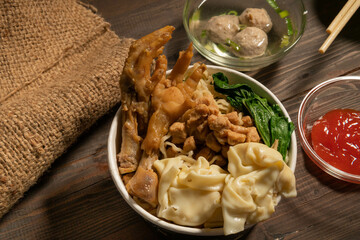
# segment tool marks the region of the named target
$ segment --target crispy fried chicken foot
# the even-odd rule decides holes
[[[168,132],[170,125],[183,115],[187,110],[195,106],[195,102],[192,98],[192,94],[195,90],[199,81],[203,77],[203,73],[207,67],[203,64],[198,67],[194,71],[186,80],[176,84],[165,78],[158,83],[153,93],[152,100],[152,104],[154,112],[150,119],[147,134],[142,144],[142,149],[150,156],[153,152],[157,153],[159,149],[162,137],[166,135]]]
[[[134,42],[130,49],[129,55],[125,64],[124,71],[120,79],[122,110],[122,139],[121,150],[117,157],[119,164],[119,170],[121,174],[132,172],[136,170],[140,159],[140,146],[142,138],[145,134],[149,116],[149,105],[151,94],[155,86],[160,80],[159,76],[163,75],[166,70],[167,64],[163,65],[163,58],[159,58],[153,76],[150,76],[152,61],[162,53],[163,47],[171,38],[171,34],[174,29],[172,26],[166,26]]]
[[[138,136],[137,129],[137,124],[136,115],[135,111],[127,110],[123,104],[122,109],[122,118],[121,120],[123,124],[122,127],[122,137],[121,152],[117,155],[117,159],[119,163],[119,170],[121,174],[123,174],[135,171],[138,165],[139,160],[141,151],[140,150],[140,145],[142,138]]]
[[[157,197],[158,179],[157,175],[152,168],[154,161],[158,159],[159,150],[161,142],[161,138],[166,135],[169,130],[169,126],[190,108],[194,107],[195,103],[192,98],[192,94],[195,90],[199,81],[203,77],[203,73],[207,67],[203,64],[197,67],[189,77],[189,78],[184,81],[179,81],[177,77],[168,80],[164,74],[156,86],[152,94],[152,103],[153,113],[149,121],[147,132],[146,136],[140,148],[144,151],[138,168],[133,178],[132,177],[126,186],[129,193],[147,202],[153,206],[157,206]],[[185,54],[189,51],[192,51],[192,46],[191,44],[185,53],[182,53],[178,61],[184,61],[187,70],[191,60],[192,54]],[[185,72],[179,71],[179,73],[183,76]],[[191,59],[184,59],[185,56]]]
[[[179,53],[179,57],[177,61],[172,70],[168,76],[168,79],[175,83],[179,83],[183,81],[184,79],[184,75],[186,72],[193,56],[193,47],[191,43],[186,51],[182,51]]]

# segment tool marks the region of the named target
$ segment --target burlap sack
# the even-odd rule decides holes
[[[119,79],[131,40],[118,38],[109,28],[109,24],[86,7],[72,0],[1,0],[0,5],[0,218],[4,215],[18,199],[22,197],[24,192],[28,190],[51,164],[58,157],[74,142],[79,135],[120,100]]]

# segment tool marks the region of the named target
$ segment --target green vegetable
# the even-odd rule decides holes
[[[237,16],[238,15],[237,11],[233,10],[230,11],[226,14],[229,15],[233,15]]]
[[[284,18],[289,16],[289,12],[286,10],[284,10],[280,12],[279,15],[281,18]]]
[[[207,30],[202,30],[201,34],[201,38],[205,38],[207,35]]]
[[[239,24],[239,28],[240,30],[244,30],[247,26],[243,24]]]
[[[287,29],[288,33],[289,36],[293,35],[293,31],[294,33],[293,28],[292,22],[290,18],[285,18],[285,21],[287,25]]]
[[[289,12],[286,10],[281,10],[276,1],[277,0],[267,0],[267,1],[272,8],[278,13],[280,17],[285,19],[285,22],[287,26],[287,32],[289,36],[293,35],[294,31],[293,32],[293,27],[291,19],[289,17]]]
[[[215,52],[212,46],[208,43],[209,44],[204,45],[204,48],[210,51],[215,53]]]
[[[281,40],[280,47],[282,48],[286,46],[290,43],[289,40],[289,36],[288,35],[284,35]]]
[[[256,126],[261,137],[263,141],[267,146],[271,146],[273,142],[271,142],[271,134],[269,126],[269,123],[272,117],[275,116],[269,107],[268,103],[255,98],[252,98],[248,99],[243,99],[243,102],[246,108],[249,112],[250,114],[253,118]]]
[[[226,47],[222,44],[218,43],[220,44],[217,44],[218,49],[223,52],[227,52],[227,51]]]
[[[255,125],[263,141],[267,146],[271,147],[275,140],[278,139],[278,150],[282,155],[283,159],[285,160],[287,149],[290,147],[291,135],[294,129],[293,123],[288,121],[288,120],[283,114],[278,104],[270,105],[266,98],[263,98],[258,95],[246,84],[229,84],[227,77],[223,73],[219,72],[214,74],[213,73],[214,86],[215,90],[220,93],[226,95],[229,102],[233,107],[240,111],[247,112],[251,115],[254,120]]]
[[[193,21],[198,21],[200,18],[200,13],[201,13],[199,9],[198,9],[195,11],[194,12],[192,16],[189,20],[189,24]]]
[[[267,1],[272,8],[278,13],[282,11],[281,10],[278,5],[276,1],[274,0],[267,0]]]
[[[229,39],[227,39],[226,42],[230,47],[237,51],[240,51],[240,46],[236,43]]]
[[[284,159],[285,159],[287,151],[290,145],[291,133],[293,132],[294,128],[294,124],[290,122],[284,117],[273,116],[270,120],[271,138],[271,142],[273,143],[277,138],[279,142],[277,150],[282,154],[283,158]]]

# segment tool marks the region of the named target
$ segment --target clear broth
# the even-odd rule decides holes
[[[203,34],[206,24],[211,17],[226,14],[230,12],[236,11],[238,16],[247,8],[233,8],[221,7],[221,5],[212,7],[207,6],[206,2],[195,10],[192,14],[189,21],[189,29],[192,35],[207,49],[221,56],[225,57],[236,58],[240,58],[227,51],[225,51],[215,43],[208,39],[207,35]],[[269,15],[273,24],[272,29],[267,33],[268,37],[268,45],[264,55],[261,56],[269,56],[281,51],[282,49],[281,44],[283,36],[287,36],[287,31],[288,29],[284,19],[282,19],[274,9],[270,8],[266,8]],[[294,39],[295,33],[295,28],[293,33],[289,38],[289,46]],[[294,28],[294,24],[292,27]]]

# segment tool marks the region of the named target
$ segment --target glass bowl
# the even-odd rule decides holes
[[[147,221],[163,232],[197,236],[221,236],[225,234],[223,228],[203,228],[182,226],[169,222],[163,220],[148,212],[137,203],[133,199],[128,193],[119,172],[116,156],[120,151],[121,131],[120,118],[121,120],[121,112],[119,108],[112,122],[108,139],[108,161],[110,173],[115,184],[119,192],[130,207]],[[248,85],[259,95],[266,98],[272,104],[278,104],[285,116],[291,121],[290,116],[280,101],[272,92],[259,82],[243,73],[227,68],[208,65],[207,67],[209,74],[220,72],[224,73],[229,79],[231,83],[244,83]],[[291,134],[291,141],[288,154],[288,165],[291,170],[295,172],[297,157],[297,147],[295,131]],[[276,200],[278,204],[281,199],[280,195],[279,195]],[[251,227],[250,225],[245,225],[245,231]],[[236,234],[236,236],[243,234],[242,232]]]
[[[226,0],[219,1],[217,0],[187,0],[183,12],[183,24],[189,38],[199,53],[210,61],[218,65],[224,66],[242,71],[249,71],[259,69],[269,65],[277,61],[286,55],[296,44],[300,39],[304,32],[306,21],[306,11],[301,0],[280,0],[276,1],[280,10],[287,11],[289,17],[281,18],[279,13],[265,0],[244,0],[240,1]],[[272,29],[268,34],[269,43],[265,54],[261,56],[253,58],[243,58],[231,56],[225,53],[223,47],[217,48],[218,44],[214,44],[204,39],[204,30],[207,20],[213,16],[224,14],[234,14],[239,15],[247,8],[264,8],[268,13],[272,21],[273,25]],[[290,19],[289,22],[293,31],[292,35],[288,36],[287,46],[280,47],[283,35],[288,35],[288,28],[285,19]],[[270,2],[276,2],[273,0]]]
[[[327,173],[339,179],[350,182],[360,184],[360,175],[351,174],[338,169],[328,163],[317,154],[313,148],[311,141],[311,133],[314,122],[331,110],[336,109],[353,109],[359,111],[360,109],[360,76],[347,76],[343,77],[340,77],[328,80],[318,85],[311,90],[308,93],[303,100],[300,106],[298,116],[298,128],[300,136],[300,142],[304,150],[311,160],[323,170]]]

